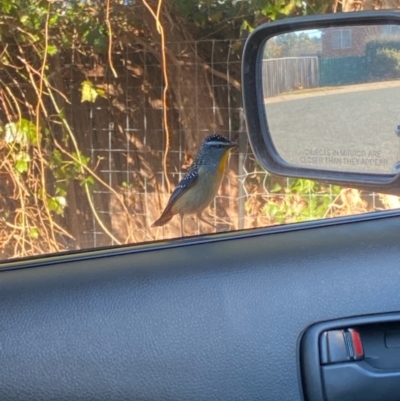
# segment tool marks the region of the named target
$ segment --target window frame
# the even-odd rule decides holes
[[[343,49],[350,49],[352,46],[352,30],[350,29],[336,29],[332,31],[332,49],[338,50]],[[346,42],[348,41],[349,42],[349,46],[348,47]],[[340,42],[338,46],[337,47],[336,42]],[[348,38],[343,34],[348,34]],[[339,37],[339,40],[334,40]]]

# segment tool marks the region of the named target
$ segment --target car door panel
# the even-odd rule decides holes
[[[400,311],[399,259],[400,249],[398,238],[400,218],[392,212],[386,216],[364,217],[331,221],[261,230],[234,235],[230,234],[167,245],[151,252],[123,249],[120,254],[82,255],[79,261],[68,255],[56,258],[50,263],[29,267],[29,262],[17,264],[0,272],[0,362],[0,400],[9,400],[302,400],[299,346],[302,333],[314,323],[349,317]]]

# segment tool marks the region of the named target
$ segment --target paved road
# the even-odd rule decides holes
[[[400,124],[400,82],[391,85],[379,84],[356,85],[347,89],[336,89],[322,93],[319,91],[297,95],[282,96],[278,98],[266,99],[266,109],[270,128],[275,145],[278,151],[286,161],[294,164],[311,167],[321,167],[338,170],[365,171],[380,173],[391,173],[393,164],[400,160],[400,140],[395,133],[396,126]]]

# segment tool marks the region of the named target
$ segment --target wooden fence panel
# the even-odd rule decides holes
[[[318,57],[287,57],[289,58],[269,59],[263,60],[262,76],[263,78],[263,88],[264,98],[276,96],[282,93],[289,92],[300,89],[319,87],[319,62]]]

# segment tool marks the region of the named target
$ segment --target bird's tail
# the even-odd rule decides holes
[[[151,227],[155,227],[162,226],[169,222],[172,218],[174,215],[169,212],[171,211],[167,211],[162,214],[159,219],[154,222],[151,226]]]

